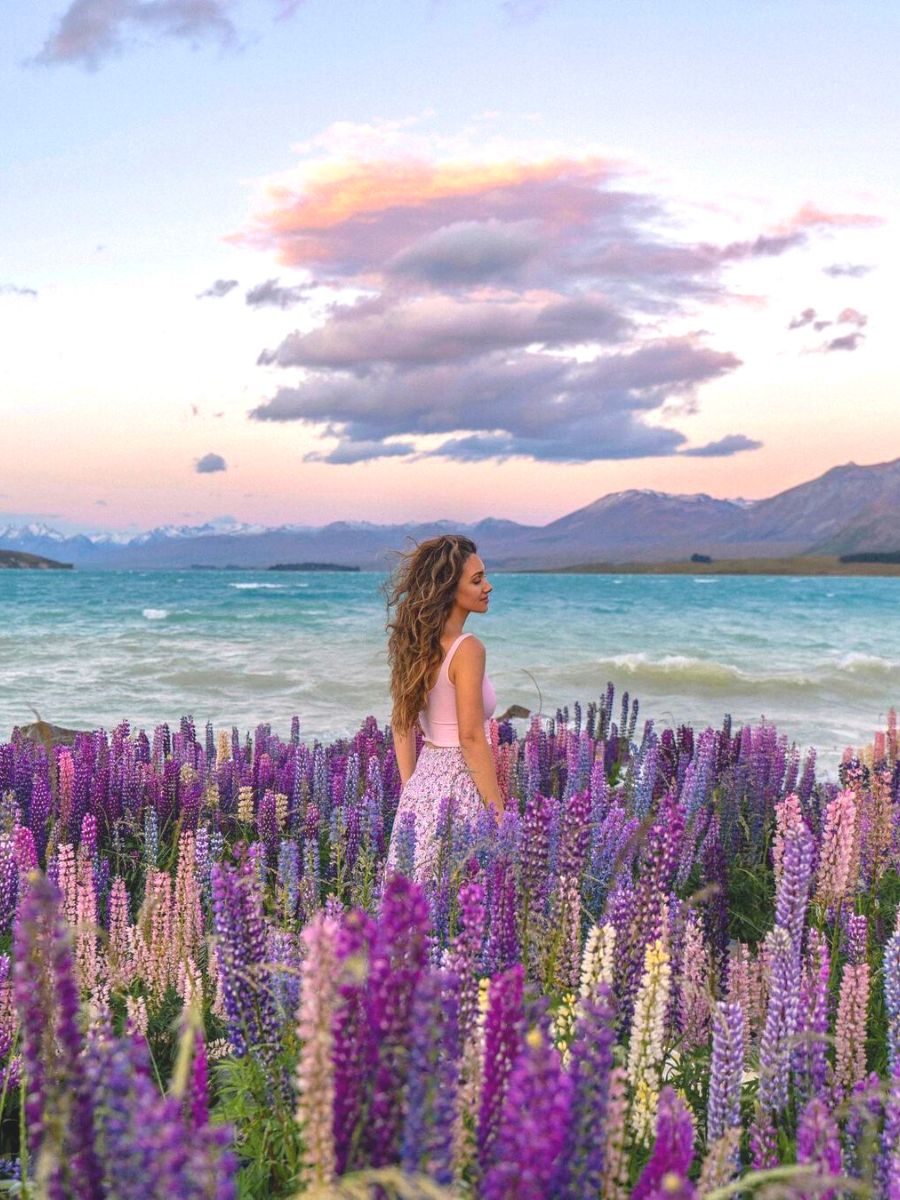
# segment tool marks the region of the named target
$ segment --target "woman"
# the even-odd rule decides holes
[[[462,629],[469,614],[487,612],[491,587],[474,542],[464,536],[444,535],[424,541],[404,555],[386,589],[388,608],[396,607],[394,620],[389,622],[388,660],[391,668],[392,734],[403,788],[394,824],[387,864],[392,867],[397,863],[400,837],[415,815],[415,877],[421,881],[433,872],[439,858],[441,837],[438,827],[442,801],[451,798],[451,821],[475,824],[486,805],[497,819],[505,808],[489,743],[491,717],[497,700],[485,667],[484,644]],[[421,754],[416,760],[416,730],[417,722],[426,738]]]

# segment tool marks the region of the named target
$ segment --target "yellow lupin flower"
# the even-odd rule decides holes
[[[237,817],[240,822],[247,824],[252,822],[254,814],[253,791],[252,786],[244,786],[239,789],[239,793],[237,809]]]
[[[634,1137],[639,1141],[648,1142],[653,1135],[664,1054],[663,1043],[671,980],[670,956],[664,938],[658,938],[648,944],[645,950],[643,975],[636,999],[629,1046],[628,1077],[633,1093],[630,1121]]]

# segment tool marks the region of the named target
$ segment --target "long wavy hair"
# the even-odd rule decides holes
[[[441,636],[445,622],[451,611],[464,564],[470,555],[477,552],[476,544],[466,536],[447,534],[422,541],[411,550],[398,552],[399,562],[382,589],[387,602],[388,659],[391,673],[390,687],[393,704],[391,723],[396,732],[404,733],[413,727],[426,701],[429,679],[442,658]],[[395,610],[391,621],[391,608]]]

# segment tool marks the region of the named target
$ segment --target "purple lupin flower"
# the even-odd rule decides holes
[[[842,1159],[838,1127],[827,1106],[820,1098],[814,1096],[805,1107],[798,1122],[797,1135],[797,1164],[808,1164],[816,1167],[816,1174],[826,1178],[839,1176],[842,1171]],[[833,1200],[837,1193],[834,1188],[822,1189],[817,1186],[812,1194],[819,1200]]]
[[[78,1018],[78,993],[70,937],[60,914],[58,890],[43,876],[33,876],[28,894],[20,911],[15,940],[15,998],[22,1027],[23,1054],[27,1083],[25,1106],[29,1148],[35,1159],[46,1153],[50,1172],[49,1196],[67,1196],[77,1200],[94,1200],[101,1192],[101,1170],[95,1149],[92,1098],[85,1072]]]
[[[770,1111],[759,1104],[749,1131],[749,1144],[753,1169],[759,1171],[779,1166],[775,1128]]]
[[[428,912],[421,889],[401,876],[392,875],[386,883],[372,951],[368,984],[367,1009],[375,1046],[375,1061],[366,1135],[371,1165],[377,1167],[396,1162],[399,1156],[402,1127],[402,1095],[409,1068],[409,1047],[413,996],[427,959]]]
[[[485,1028],[484,1072],[477,1133],[478,1145],[478,1159],[484,1171],[492,1160],[493,1144],[496,1137],[510,1072],[520,1045],[523,1008],[524,971],[521,964],[517,964],[490,981]]]
[[[605,984],[600,986],[598,1000],[582,999],[579,1005],[574,1036],[570,1049],[570,1072],[573,1094],[564,1159],[565,1165],[559,1185],[560,1200],[579,1200],[584,1196],[599,1196],[602,1192],[604,1173],[604,1142],[597,1132],[603,1125],[606,1117],[614,1038],[613,1015],[610,991]]]
[[[722,1137],[731,1128],[740,1127],[740,1102],[744,1055],[744,1015],[739,1002],[720,1002],[715,1006],[712,1028],[712,1055],[711,1059],[707,1124],[707,1144],[711,1145]]]
[[[445,1187],[453,1182],[452,1144],[456,1098],[459,1085],[461,1045],[459,979],[453,972],[426,970],[420,978],[413,1006],[411,1057],[402,1148],[402,1166],[408,1172],[423,1172]]]
[[[778,926],[767,937],[770,966],[769,971],[769,995],[765,1021],[760,1044],[760,1066],[759,1101],[768,1111],[781,1112],[787,1107],[792,1043],[797,1027],[799,1009],[800,975],[799,963],[786,929]]]
[[[461,1034],[464,1042],[471,1032],[478,1014],[478,998],[479,980],[486,919],[484,887],[479,883],[471,882],[462,885],[458,894],[460,910],[460,927],[449,952],[448,967],[459,979],[459,995]]]
[[[490,1166],[486,1173],[482,1193],[483,1200],[553,1200],[558,1194],[557,1182],[565,1166],[563,1158],[572,1102],[572,1081],[562,1069],[559,1053],[542,1030],[536,1027],[528,1033],[511,1072]]]
[[[512,864],[505,858],[497,858],[491,866],[489,897],[489,927],[487,945],[485,953],[485,972],[493,975],[513,965],[519,959],[519,949],[516,902],[515,876]]]
[[[827,940],[821,932],[811,928],[808,932],[808,951],[801,992],[801,1008],[798,1031],[798,1042],[792,1054],[792,1065],[798,1094],[805,1099],[821,1093],[826,1085],[828,1070],[827,1048],[829,1043],[829,1014],[831,997],[829,988],[830,958]]]
[[[666,1087],[659,1094],[655,1142],[651,1155],[632,1192],[632,1200],[688,1200],[695,1195],[695,1189],[687,1176],[693,1160],[694,1129],[689,1111],[671,1087]]]
[[[7,835],[0,838],[0,933],[5,934],[10,930],[17,907],[19,874],[13,842]]]
[[[239,1057],[251,1050],[272,1081],[285,1091],[287,1081],[274,1079],[274,1061],[280,1033],[276,1004],[266,969],[266,938],[262,902],[262,889],[250,857],[235,869],[218,862],[212,867],[213,925],[217,940],[218,965],[224,1006],[229,1026],[229,1037]]]
[[[375,935],[375,923],[363,911],[351,911],[346,916],[338,932],[337,951],[340,968],[337,1003],[333,1029],[335,1170],[338,1175],[362,1163],[361,1159],[351,1159],[351,1150],[362,1111],[365,1086],[376,1053],[366,1011],[366,992],[370,957]]]

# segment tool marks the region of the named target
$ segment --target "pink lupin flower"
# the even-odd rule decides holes
[[[846,1094],[866,1073],[865,1043],[870,984],[869,966],[867,962],[846,964],[842,977],[835,1032],[836,1054],[834,1078],[835,1086]]]
[[[782,801],[775,804],[776,825],[772,850],[774,871],[776,887],[780,879],[786,835],[790,830],[801,826],[804,822],[800,800],[796,793],[791,793]]]
[[[183,831],[180,837],[178,859],[174,888],[172,919],[172,955],[173,963],[183,960],[193,960],[202,944],[203,924],[200,883],[196,873],[196,838],[192,831]]]
[[[75,949],[76,971],[81,992],[93,992],[98,985],[100,959],[97,940],[98,926],[97,901],[96,892],[92,882],[79,882],[77,889],[77,918],[75,934]]]
[[[171,878],[164,870],[149,870],[147,876],[145,897],[139,922],[146,951],[143,966],[151,997],[157,1003],[161,1000],[169,983],[173,981],[172,895]]]
[[[67,924],[73,929],[77,923],[78,917],[78,883],[76,858],[73,845],[69,843],[61,843],[57,850],[57,885],[60,891],[62,899],[62,911]]]
[[[705,1043],[709,1033],[710,1023],[709,956],[700,920],[696,910],[689,911],[685,927],[681,967],[678,984],[678,1013],[683,1049],[689,1051]]]
[[[128,933],[129,929],[128,896],[124,879],[120,876],[116,876],[113,881],[109,899],[109,932],[107,946],[107,972],[111,985],[115,988],[126,988],[133,978],[135,965],[131,954]]]
[[[337,939],[340,927],[337,919],[318,912],[303,930],[301,940],[305,950],[301,968],[301,995],[297,1021],[297,1032],[302,1044],[297,1067],[297,1120],[303,1131],[305,1155],[300,1181],[305,1185],[327,1185],[333,1181],[335,1174],[335,1152],[333,1122],[335,1088],[333,1053],[334,1043],[333,1026],[338,974]]]
[[[850,789],[845,789],[827,805],[815,896],[817,902],[824,905],[834,905],[839,903],[855,883],[852,870],[855,857],[857,802],[854,792]]]

